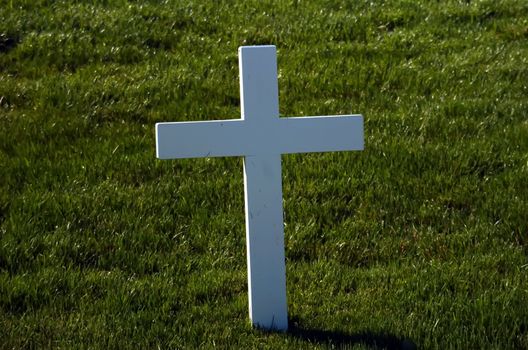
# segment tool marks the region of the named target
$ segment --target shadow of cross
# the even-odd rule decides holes
[[[359,115],[287,118],[279,118],[276,52],[275,46],[248,46],[239,48],[240,87],[241,101],[241,119],[189,122],[156,123],[156,141],[157,157],[161,159],[238,156],[244,156],[244,173],[249,310],[250,317],[254,326],[266,329],[287,330],[288,325],[287,312],[281,168],[281,154],[354,150],[362,150],[364,146],[363,127],[363,117]]]

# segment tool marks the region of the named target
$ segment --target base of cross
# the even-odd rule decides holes
[[[240,87],[241,95],[241,119],[189,122],[156,123],[156,141],[157,157],[161,159],[238,156],[244,157],[244,174],[249,311],[252,324],[261,329],[284,331],[288,328],[286,288],[281,166],[281,154],[295,153],[364,150],[363,117],[359,115],[279,118],[276,46],[248,46],[239,48]]]

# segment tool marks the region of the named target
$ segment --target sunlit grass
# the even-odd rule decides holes
[[[127,1],[41,1],[0,1],[0,348],[196,348],[203,347],[274,348],[381,347],[528,349],[528,113],[528,5],[523,1],[372,2],[296,1],[263,2]],[[282,156],[288,298],[291,333],[271,334],[251,330],[248,319],[242,166],[242,159],[226,158],[162,161],[155,159],[154,126],[155,122],[239,118],[237,47],[255,44],[275,44],[278,50],[280,114],[290,116],[362,113],[365,117],[365,151]]]

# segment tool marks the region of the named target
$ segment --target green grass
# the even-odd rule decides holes
[[[314,348],[348,347],[352,348],[499,349],[528,349],[528,3],[521,0],[465,1],[273,1],[2,1],[0,8],[0,348]],[[288,116],[362,113],[365,117],[365,151],[282,156],[288,300],[291,331],[285,334],[254,331],[248,321],[242,166],[241,158],[223,158],[162,161],[155,159],[154,123],[163,121],[239,118],[237,46],[272,43],[278,47],[280,114]]]

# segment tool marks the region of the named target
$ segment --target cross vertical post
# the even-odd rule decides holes
[[[287,313],[283,217],[281,161],[281,155],[274,152],[264,144],[256,147],[262,151],[257,154],[244,156],[244,176],[247,256],[249,311],[251,321],[255,326],[270,329],[286,330],[288,326]],[[264,47],[240,47],[239,52],[239,60],[242,119],[251,127],[256,127],[262,134],[267,134],[267,126],[279,120],[276,51],[274,46]],[[263,139],[255,137],[251,142],[269,141],[272,134]]]

